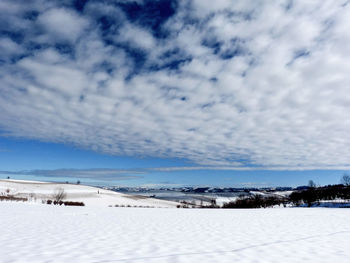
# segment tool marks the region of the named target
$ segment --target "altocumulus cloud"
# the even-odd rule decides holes
[[[199,165],[250,167],[314,167],[319,168],[348,166],[350,156],[350,89],[350,30],[350,6],[347,1],[293,1],[219,0],[214,3],[205,0],[185,1],[81,1],[2,0],[0,4],[0,127],[3,135],[28,138],[53,142],[73,144],[79,147],[116,155],[167,157],[185,158]]]

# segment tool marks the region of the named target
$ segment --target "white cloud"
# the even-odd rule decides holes
[[[38,20],[47,30],[37,34],[37,21],[31,21],[31,30],[22,43],[4,42],[12,51],[17,44],[19,50],[28,50],[23,58],[2,66],[0,93],[0,124],[10,135],[71,144],[101,152],[119,155],[168,157],[184,158],[201,165],[231,166],[243,169],[252,164],[273,169],[343,168],[348,166],[350,155],[349,87],[350,51],[348,44],[350,35],[347,29],[350,7],[330,1],[296,1],[287,9],[289,2],[237,1],[220,1],[214,6],[203,1],[182,2],[176,15],[162,26],[171,33],[168,38],[158,39],[152,35],[151,29],[132,23],[122,16],[115,27],[116,33],[106,40],[91,11],[79,15],[74,11],[57,7],[41,10]],[[63,39],[74,42],[70,55],[55,49],[52,43]],[[50,47],[32,51],[25,43],[49,41]],[[121,11],[112,9],[100,3],[96,13],[110,15]],[[143,54],[134,54],[116,42],[138,47]],[[11,16],[16,25],[23,22],[19,17]]]
[[[23,51],[22,47],[10,39],[8,38],[1,38],[0,41],[0,48],[1,56],[3,56],[4,57],[9,55],[9,54],[13,55],[17,55],[23,52]]]
[[[119,33],[115,38],[116,43],[117,42],[126,42],[126,44],[140,48],[150,50],[148,49],[155,48],[156,41],[155,40],[151,34],[151,33],[139,27],[133,25],[129,23],[126,23],[121,29]]]
[[[38,19],[38,23],[45,28],[49,36],[55,38],[72,41],[76,41],[79,36],[81,35],[88,25],[88,21],[77,14],[71,10],[68,10],[64,8],[54,8],[47,11],[40,15]]]

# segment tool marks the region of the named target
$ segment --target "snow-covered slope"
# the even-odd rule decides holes
[[[259,263],[298,263],[302,262],[333,263],[348,263],[350,258],[349,246],[350,242],[350,209],[302,208],[235,210],[217,209],[159,209],[98,207],[65,207],[16,202],[0,202],[0,263],[39,262],[82,262],[87,263],[138,262],[147,263],[182,262]]]
[[[179,203],[150,198],[124,194],[89,186],[69,184],[50,183],[31,181],[9,180],[0,180],[0,193],[9,194],[19,197],[24,197],[28,198],[32,201],[41,202],[41,200],[53,199],[53,195],[57,189],[62,188],[67,195],[65,200],[83,202],[87,206],[100,206],[104,207],[117,205],[132,206],[168,207],[175,207]]]

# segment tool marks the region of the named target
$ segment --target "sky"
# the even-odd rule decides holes
[[[214,4],[206,0],[180,1],[76,0],[47,1],[41,0],[1,0],[0,6],[0,176],[49,180],[79,180],[88,183],[137,186],[184,185],[246,186],[293,186],[306,184],[310,178],[319,184],[338,183],[340,177],[350,169],[350,91],[350,30],[350,3],[344,0],[302,1],[217,0]]]

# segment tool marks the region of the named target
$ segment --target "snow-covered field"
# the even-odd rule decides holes
[[[50,183],[33,181],[11,180],[0,180],[0,195],[10,194],[16,197],[23,197],[27,198],[32,202],[36,202],[40,203],[43,200],[53,199],[54,194],[57,189],[62,188],[66,194],[65,200],[71,201],[82,202],[87,206],[105,207],[118,205],[119,206],[145,206],[167,208],[175,208],[179,203],[151,198],[147,198],[140,196],[129,195],[89,186],[82,185],[68,184]]]
[[[162,209],[99,207],[94,206],[78,207],[51,206],[32,203],[10,202],[0,202],[0,262],[117,262],[258,262],[325,262],[348,263],[350,258],[350,209],[302,208],[235,210],[211,209]]]

